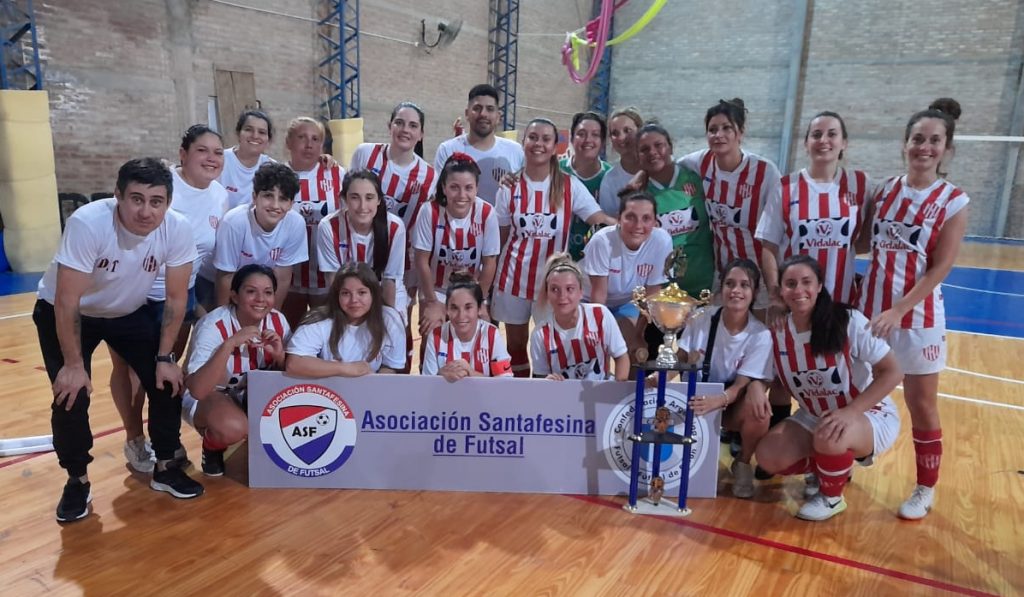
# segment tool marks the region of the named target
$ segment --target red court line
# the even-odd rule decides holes
[[[678,518],[658,517],[660,520],[709,533],[726,537],[835,564],[878,574],[954,593],[979,597],[998,597],[994,594],[973,589],[874,565],[842,557],[824,553],[739,532]],[[621,509],[621,504],[595,496],[570,495],[571,498],[606,507]]]
[[[52,453],[51,451],[28,454],[10,459],[6,459],[0,462],[0,469],[15,465],[25,461]],[[94,434],[93,438],[98,439],[124,430],[124,426],[108,430],[107,430]]]

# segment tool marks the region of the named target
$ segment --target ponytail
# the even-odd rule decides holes
[[[813,355],[833,354],[843,351],[848,339],[848,326],[850,319],[850,305],[834,302],[828,290],[822,285],[811,314],[811,333],[810,346]],[[785,271],[790,267],[797,265],[805,265],[813,271],[819,283],[823,282],[824,278],[820,264],[816,259],[805,254],[799,254],[786,259],[781,265],[779,271],[779,280],[780,284]]]

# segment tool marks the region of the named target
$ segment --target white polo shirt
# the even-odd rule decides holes
[[[305,223],[302,217],[293,211],[289,211],[273,230],[267,232],[256,222],[252,207],[248,205],[240,205],[227,212],[218,227],[213,264],[218,271],[235,272],[247,264],[256,263],[273,267],[285,267],[308,261],[308,252]],[[278,283],[287,283],[291,280],[279,280]]]
[[[581,264],[583,272],[590,276],[607,277],[608,284],[605,304],[612,308],[631,302],[633,289],[637,287],[663,284],[667,282],[665,274],[665,263],[672,250],[672,237],[662,228],[654,228],[650,237],[636,250],[629,250],[622,240],[618,226],[608,226],[597,231],[584,248],[585,254]]]
[[[58,264],[91,275],[94,284],[80,298],[79,311],[84,316],[103,318],[115,318],[130,314],[144,305],[158,272],[162,266],[176,267],[192,263],[198,257],[190,223],[181,215],[169,209],[158,229],[145,236],[138,236],[126,230],[117,217],[117,199],[110,198],[91,202],[76,210],[67,221],[60,246],[38,286],[38,297],[51,304],[55,303]]]

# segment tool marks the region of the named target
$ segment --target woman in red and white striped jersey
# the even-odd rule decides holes
[[[412,245],[415,252],[414,261],[417,269],[421,296],[419,326],[423,338],[433,329],[441,325],[445,317],[444,300],[451,275],[458,270],[466,271],[475,278],[483,289],[485,298],[480,308],[480,317],[488,320],[488,296],[495,276],[497,256],[500,251],[499,227],[495,208],[477,196],[480,169],[469,154],[456,152],[448,158],[440,174],[436,199],[421,210],[412,233]]]
[[[266,265],[248,264],[239,269],[232,278],[229,304],[216,308],[198,322],[194,331],[187,361],[186,393],[183,397],[182,412],[186,418],[203,436],[203,472],[210,476],[221,476],[224,470],[223,453],[225,448],[247,437],[248,422],[245,410],[246,374],[252,370],[283,370],[285,354],[284,345],[291,330],[283,314],[274,308],[277,283],[273,270]]]
[[[746,110],[742,99],[727,100],[721,100],[706,111],[705,122],[708,148],[687,155],[679,159],[678,163],[698,173],[703,181],[708,213],[714,238],[714,249],[716,257],[716,270],[720,271],[730,261],[737,258],[746,258],[761,264],[762,249],[761,242],[754,237],[760,216],[770,197],[779,192],[780,175],[775,164],[761,156],[743,151],[741,145],[745,131]],[[763,288],[755,300],[755,309],[765,309],[768,305],[767,289]]]
[[[290,291],[282,309],[294,326],[308,308],[314,308],[325,304],[327,290],[331,282],[318,266],[316,247],[317,226],[321,220],[341,207],[341,185],[345,171],[337,164],[326,166],[324,161],[320,159],[323,151],[325,130],[321,123],[309,117],[297,117],[289,123],[285,144],[290,156],[288,164],[299,176],[300,188],[293,201],[292,209],[304,218],[306,226],[309,260],[295,268]]]
[[[865,463],[873,460],[892,446],[899,432],[899,417],[894,404],[888,396],[902,376],[896,357],[885,342],[870,333],[867,319],[853,308],[833,301],[823,283],[825,279],[818,261],[809,255],[800,254],[787,259],[780,267],[781,295],[790,312],[779,329],[772,330],[775,372],[800,405],[797,413],[772,428],[757,445],[755,455],[760,466],[770,472],[785,475],[815,473],[820,484],[819,492],[802,505],[797,514],[799,518],[818,521],[830,518],[847,509],[842,493],[855,460]]]
[[[604,304],[582,303],[583,272],[567,253],[553,255],[547,262],[543,279],[545,300],[551,307],[552,317],[536,327],[530,341],[530,352],[534,376],[559,381],[568,379],[587,380],[628,380],[629,360],[626,343],[610,310]]]
[[[485,296],[482,289],[471,273],[460,271],[452,274],[446,293],[446,306],[448,321],[433,329],[426,340],[425,357],[420,372],[425,375],[441,375],[451,383],[465,377],[512,377],[510,358],[504,339],[496,326],[480,317]]]
[[[860,296],[860,308],[871,320],[871,329],[876,336],[887,339],[904,371],[904,396],[911,415],[917,471],[917,484],[912,494],[898,510],[901,518],[916,519],[924,517],[932,507],[942,451],[942,436],[937,403],[939,372],[945,368],[946,352],[944,305],[940,285],[952,268],[966,229],[968,195],[945,179],[944,164],[952,154],[955,123],[962,110],[955,100],[943,98],[932,103],[928,109],[914,114],[906,126],[904,152],[907,174],[887,180],[876,199],[871,224],[871,264]]]
[[[539,117],[529,123],[524,134],[525,167],[512,187],[504,186],[497,192],[496,205],[501,237],[502,253],[499,258],[492,313],[494,318],[505,323],[514,374],[528,378],[530,365],[527,354],[528,326],[537,294],[541,287],[545,261],[554,254],[567,250],[571,220],[574,215],[590,225],[604,224],[611,225],[617,222],[602,212],[593,197],[580,180],[561,172],[555,152],[558,132],[555,123]]]
[[[316,240],[316,249],[320,271],[329,283],[343,265],[353,262],[360,262],[369,264],[381,283],[384,304],[397,309],[405,319],[408,299],[403,279],[405,268],[406,230],[399,217],[387,211],[378,177],[370,170],[351,171],[345,176],[341,191],[346,209],[338,210],[319,222]]]
[[[781,178],[781,194],[770,197],[760,218],[755,237],[763,242],[762,267],[772,304],[769,310],[769,322],[784,315],[784,305],[779,295],[778,262],[797,254],[807,254],[817,258],[826,277],[825,286],[835,301],[853,305],[856,301],[854,282],[854,246],[862,231],[868,204],[872,197],[870,180],[863,171],[848,169],[842,166],[848,138],[846,126],[840,114],[824,110],[813,117],[805,134],[805,145],[810,161],[810,166]]]

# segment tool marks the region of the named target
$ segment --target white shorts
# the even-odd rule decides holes
[[[182,403],[181,416],[182,420],[190,426],[195,427],[194,420],[199,403],[199,401],[192,397],[190,393],[186,390],[182,396]]]
[[[895,405],[889,397],[885,397],[882,401],[865,413],[872,427],[873,435],[873,454],[858,459],[858,463],[864,466],[870,466],[878,456],[890,449],[898,437],[900,426],[899,414]],[[788,419],[799,425],[809,432],[813,434],[818,422],[819,418],[802,407]]]
[[[546,305],[541,305],[536,301],[521,298],[496,290],[493,296],[490,314],[493,319],[511,325],[526,325],[533,318],[535,325],[545,323],[550,317],[550,308]]]
[[[917,329],[898,329],[891,332],[887,340],[904,374],[919,375],[934,374],[942,371],[946,367],[947,349],[945,331],[944,327]]]

